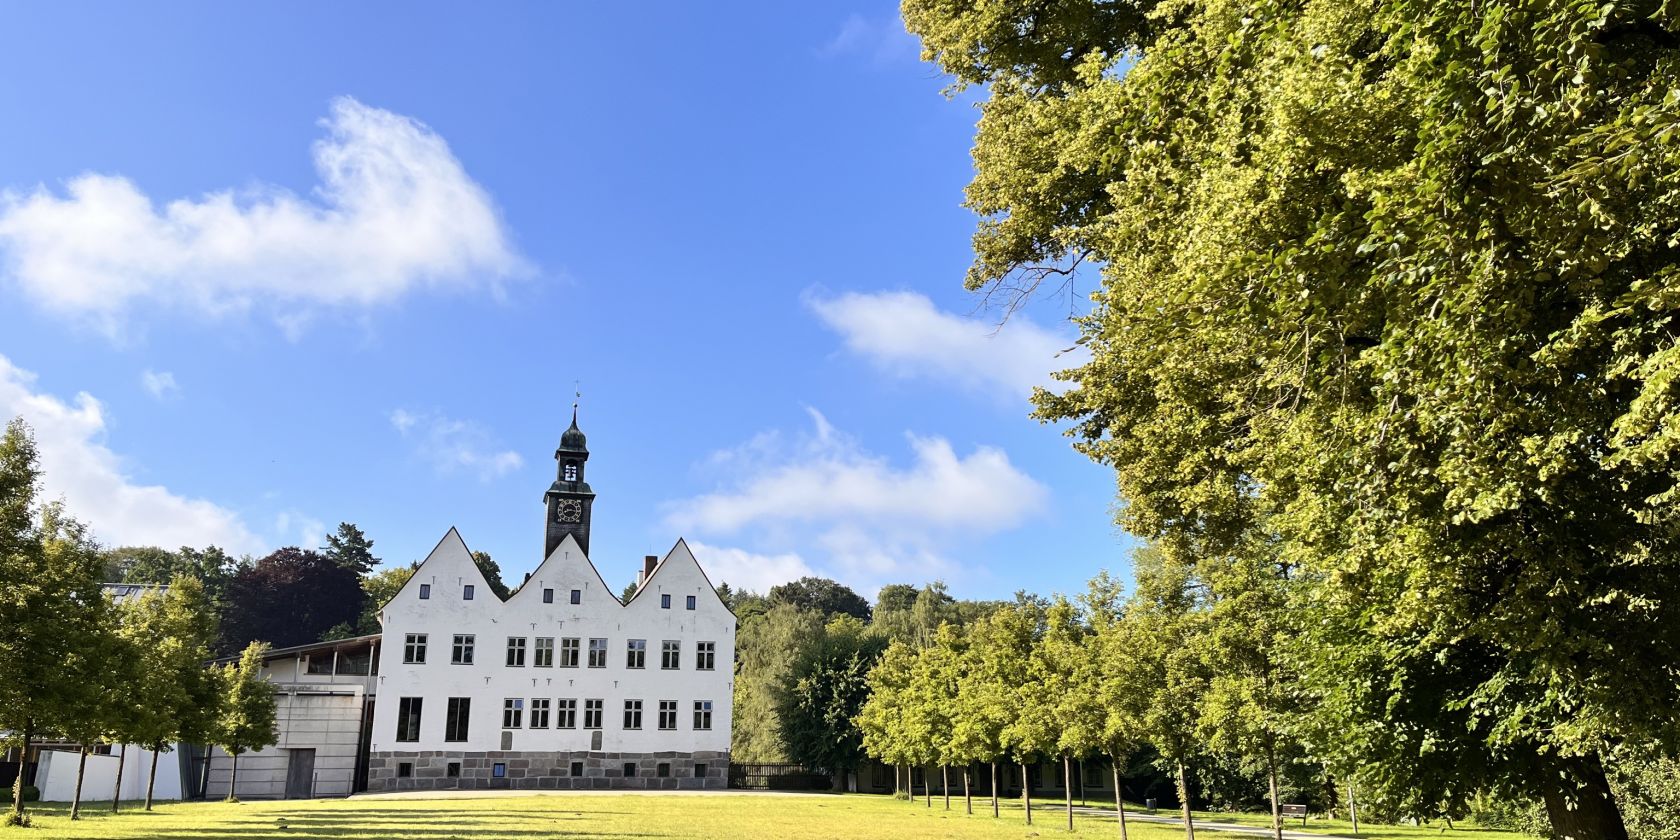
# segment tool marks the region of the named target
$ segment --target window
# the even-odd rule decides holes
[[[474,585],[468,584],[463,586],[463,600],[473,600],[475,588]]]
[[[404,664],[423,664],[425,660],[427,641],[427,634],[407,634],[404,649]]]
[[[662,669],[678,669],[680,665],[680,641],[672,640],[664,640],[662,644]]]
[[[526,655],[527,639],[523,637],[508,637],[507,642],[506,663],[507,667],[524,667]]]
[[[696,669],[701,670],[715,670],[715,642],[704,641],[697,643]]]
[[[566,698],[558,700],[556,728],[571,729],[576,727],[577,703],[576,698]]]
[[[549,725],[551,701],[546,698],[533,698],[530,702],[530,728],[537,729],[546,729]]]
[[[662,778],[666,778],[670,777],[671,765],[667,762],[661,762],[656,764],[656,776]]]
[[[431,584],[420,584],[419,593],[419,599],[423,600],[427,600],[430,598],[431,590]]]
[[[446,764],[446,776],[449,778],[459,778],[461,774],[461,762],[453,761]]]
[[[543,588],[543,603],[548,604],[552,604],[554,601],[554,590],[551,588]]]
[[[574,777],[580,777],[584,775],[584,762],[580,761],[572,761],[570,768],[570,775]]]
[[[661,608],[666,609],[671,609],[671,596],[668,594],[661,594]]]
[[[577,589],[570,590],[570,603],[574,605],[581,604],[581,590]]]
[[[621,772],[622,776],[627,778],[636,777],[638,768],[637,764],[633,762],[626,762],[622,764]]]
[[[632,639],[627,641],[627,668],[634,669],[645,668],[646,640]]]
[[[568,482],[576,482],[578,479],[578,466],[576,462],[572,461],[567,461],[564,467],[564,480]]]
[[[497,762],[493,764],[492,771],[492,778],[506,778],[506,764],[502,762]]]
[[[694,776],[697,778],[705,778],[707,775],[707,763],[694,763]]]
[[[451,697],[447,702],[445,731],[444,740],[450,742],[463,742],[468,740],[468,724],[470,716],[470,698],[458,697]]]
[[[658,725],[659,730],[675,730],[677,726],[678,703],[674,700],[659,700]]]
[[[713,705],[712,701],[694,701],[694,729],[703,731],[712,729],[712,717]]]
[[[306,673],[312,675],[332,675],[333,671],[334,653],[329,652],[322,654],[312,654],[307,656]]]
[[[422,705],[422,698],[416,697],[401,697],[399,701],[399,708],[397,722],[396,740],[400,742],[413,742],[419,740]]]
[[[473,664],[473,656],[475,641],[474,635],[454,635],[452,654],[452,664]]]
[[[397,768],[397,777],[402,778],[408,778],[413,776],[413,762],[399,762]]]
[[[624,700],[624,709],[623,728],[627,730],[639,730],[642,726],[642,700]]]
[[[602,729],[603,707],[605,702],[601,699],[586,699],[585,703],[583,728],[597,730]]]
[[[607,664],[607,640],[603,638],[590,638],[589,643],[588,668],[604,668]]]
[[[504,700],[504,709],[502,725],[504,729],[520,728],[522,721],[524,702],[523,698],[509,698]]]
[[[535,640],[534,667],[553,667],[554,641],[553,637],[540,637]]]
[[[579,666],[580,638],[562,638],[561,643],[561,656],[560,667],[575,668]]]
[[[690,595],[686,597],[686,609],[691,611],[696,609],[697,604],[697,600],[696,596]]]
[[[1102,769],[1101,766],[1095,763],[1085,763],[1085,780],[1083,786],[1090,788],[1101,788],[1103,779]]]

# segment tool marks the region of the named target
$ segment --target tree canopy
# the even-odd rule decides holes
[[[1431,799],[1485,787],[1542,794],[1558,831],[1580,838],[1625,837],[1603,771],[1627,742],[1676,742],[1680,627],[1661,606],[1680,598],[1680,342],[1675,333],[1680,185],[1677,8],[1654,0],[1604,4],[1310,0],[1296,3],[904,0],[905,19],[929,57],[962,83],[986,86],[967,204],[982,216],[967,284],[1011,302],[1092,262],[1102,277],[1078,328],[1091,360],[1064,375],[1070,388],[1036,395],[1039,418],[1067,422],[1080,450],[1117,470],[1124,526],[1177,556],[1220,556],[1261,533],[1306,584],[1297,608],[1310,612],[1304,687],[1339,725],[1338,760],[1359,761],[1379,792]]]

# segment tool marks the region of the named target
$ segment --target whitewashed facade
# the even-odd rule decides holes
[[[490,590],[460,535],[452,528],[383,610],[368,776],[369,790],[472,788],[570,789],[591,788],[725,788],[731,732],[735,620],[682,540],[657,562],[649,558],[634,598],[622,604],[585,554],[593,494],[581,478],[587,452],[575,420],[556,454],[561,476],[547,494],[549,555],[505,603]]]

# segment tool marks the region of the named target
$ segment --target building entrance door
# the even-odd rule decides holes
[[[315,754],[315,749],[289,749],[289,755],[286,790],[286,798],[291,799],[312,798]]]

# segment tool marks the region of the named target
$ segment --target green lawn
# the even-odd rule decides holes
[[[976,815],[964,815],[960,797],[948,813],[937,799],[932,809],[884,797],[861,795],[799,797],[770,795],[684,796],[638,795],[553,796],[428,800],[416,799],[164,804],[151,813],[127,808],[116,817],[96,803],[77,823],[67,820],[68,807],[58,803],[33,808],[34,829],[0,829],[0,838],[85,838],[91,840],[250,840],[254,838],[384,838],[391,840],[521,840],[574,837],[671,838],[729,837],[800,840],[822,838],[913,840],[917,838],[1011,838],[1066,835],[1063,815],[1048,802],[1035,804],[1035,826],[1025,826],[1018,803],[1008,803],[1000,820],[989,817],[989,800],[976,800]],[[1434,829],[1407,829],[1402,833],[1364,832],[1364,837],[1463,840],[1516,840],[1517,835],[1469,830],[1441,834]],[[1114,838],[1118,834],[1112,818],[1078,816],[1076,836]],[[1131,840],[1177,840],[1184,835],[1178,826],[1131,824]],[[1241,835],[1197,831],[1198,838],[1230,840]]]
[[[1455,821],[1452,830],[1446,830],[1445,822],[1436,822],[1419,826],[1377,824],[1361,819],[1358,836],[1367,840],[1435,840],[1439,838],[1461,838],[1479,840],[1537,840],[1531,834],[1480,828],[1466,821]],[[1304,823],[1300,818],[1284,818],[1284,828],[1288,831],[1354,836],[1351,823],[1344,819],[1332,820],[1313,814]],[[1267,828],[1271,827],[1271,815],[1267,813],[1244,813],[1192,811],[1197,823],[1212,822]],[[1091,807],[1113,808],[1112,798],[1102,802],[1093,797],[1088,801]],[[1153,813],[1162,816],[1178,817],[1176,809],[1161,808]],[[1127,802],[1128,813],[1149,813],[1140,805]],[[1077,797],[1074,805],[1080,805]],[[1035,798],[1035,810],[1039,805]]]

